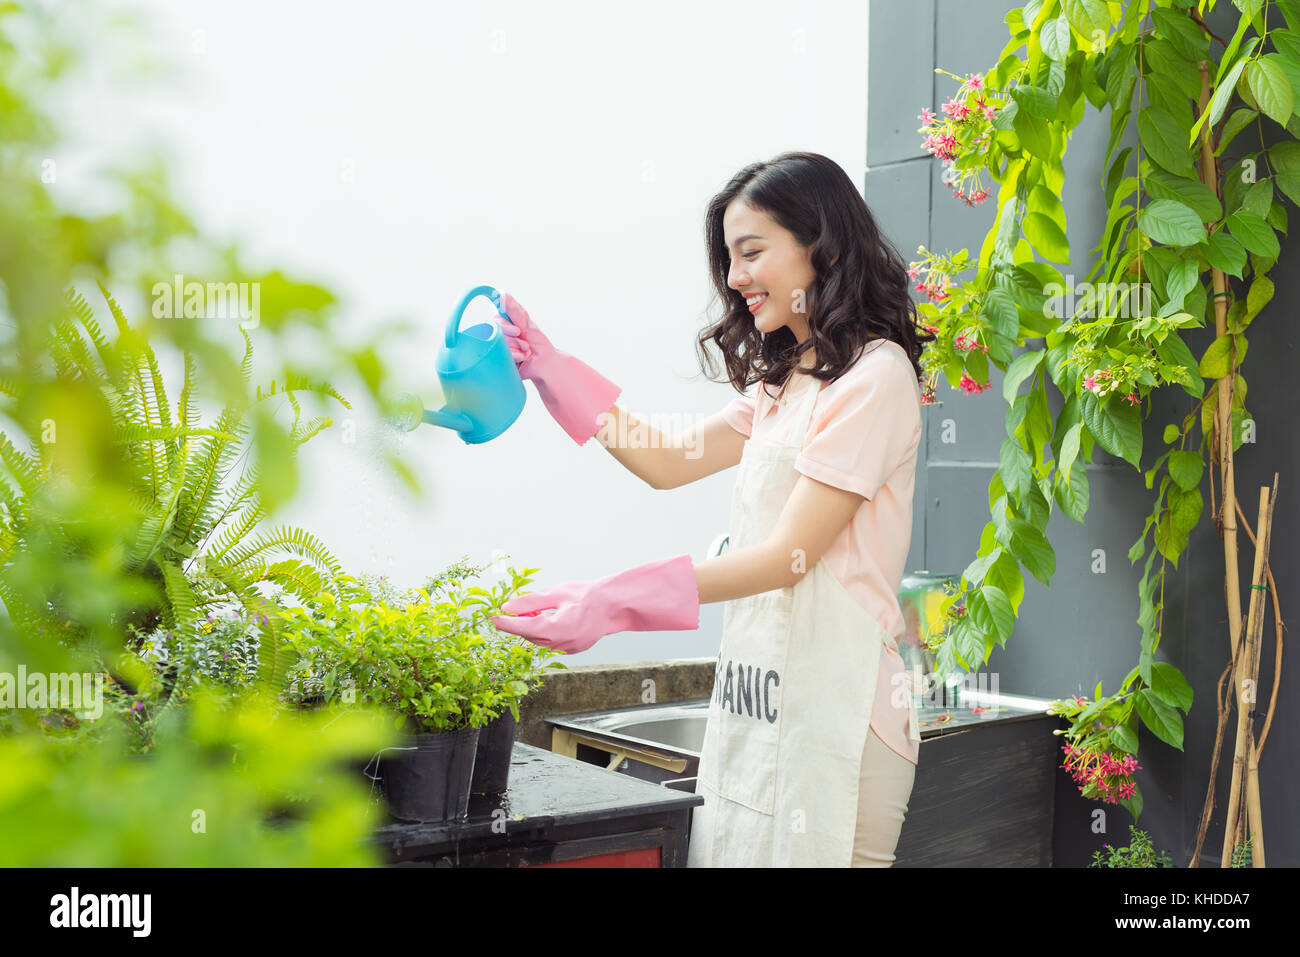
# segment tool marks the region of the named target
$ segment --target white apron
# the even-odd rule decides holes
[[[724,628],[696,787],[706,801],[693,811],[687,867],[851,866],[856,823],[861,762],[873,709],[882,643],[897,649],[895,641],[820,561],[796,585],[726,602]],[[793,466],[806,436],[814,405],[824,381],[805,388],[802,423],[786,446],[746,441],[731,502],[729,551],[760,542],[770,535],[800,475]],[[909,692],[910,736],[920,740],[915,698]]]

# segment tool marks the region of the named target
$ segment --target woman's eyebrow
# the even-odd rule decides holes
[[[761,240],[766,238],[756,234],[747,234],[737,238],[737,239],[733,241],[732,246],[737,246],[747,240],[752,239],[757,239]],[[724,252],[731,247],[724,247]]]

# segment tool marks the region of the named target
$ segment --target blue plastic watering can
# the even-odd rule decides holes
[[[461,331],[460,323],[464,310],[475,297],[482,295],[490,299],[503,319],[511,321],[501,305],[499,292],[491,286],[480,285],[467,292],[451,315],[446,328],[445,341],[435,361],[435,367],[446,401],[442,409],[435,411],[424,408],[420,397],[408,392],[398,394],[393,400],[395,409],[388,421],[400,430],[411,431],[422,422],[455,430],[467,444],[483,443],[500,435],[518,418],[526,403],[526,392],[504,335],[496,322],[485,322]]]

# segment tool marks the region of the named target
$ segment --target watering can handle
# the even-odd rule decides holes
[[[473,299],[480,295],[485,296],[491,300],[502,318],[513,324],[508,315],[502,307],[500,293],[493,287],[489,285],[479,285],[467,292],[452,313],[446,329],[445,344],[448,349],[453,348],[459,332],[460,321],[466,308]]]

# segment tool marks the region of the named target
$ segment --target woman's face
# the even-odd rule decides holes
[[[749,305],[756,329],[766,335],[787,325],[800,343],[809,337],[806,306],[806,292],[816,277],[807,248],[800,245],[792,234],[779,225],[766,213],[752,209],[739,197],[729,204],[723,218],[726,252],[732,258],[727,284],[748,299],[765,296],[756,306]]]

